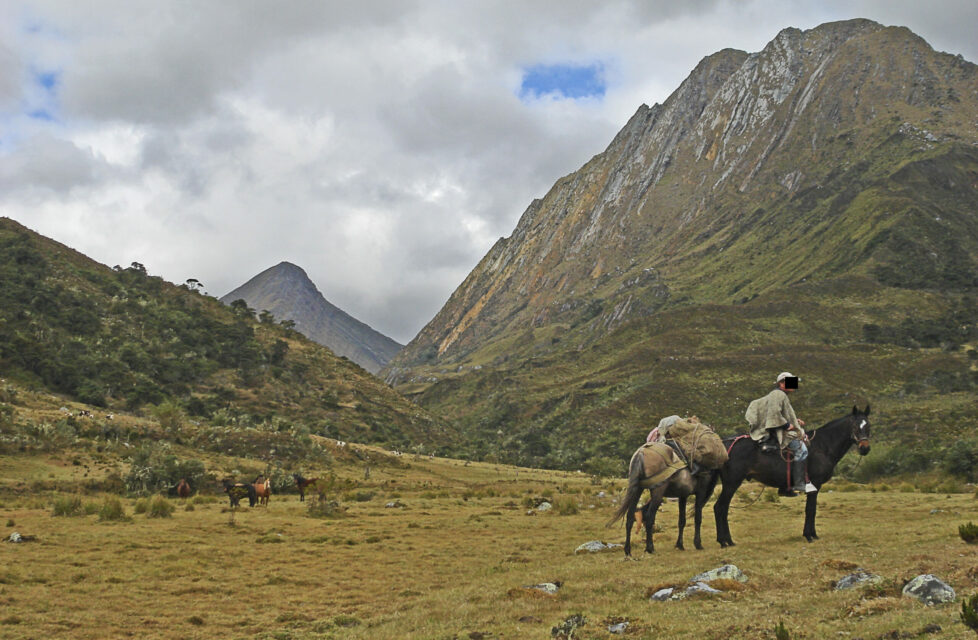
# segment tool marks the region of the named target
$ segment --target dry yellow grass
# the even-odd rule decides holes
[[[131,502],[125,501],[131,522],[98,522],[98,516],[52,517],[49,505],[55,495],[15,491],[5,470],[0,523],[14,522],[3,531],[37,536],[37,542],[0,544],[0,638],[108,638],[547,638],[551,628],[577,612],[589,620],[574,638],[609,638],[606,622],[628,620],[631,638],[772,638],[775,625],[783,618],[792,638],[877,638],[894,630],[916,632],[928,625],[940,625],[942,638],[973,637],[958,620],[959,605],[930,608],[879,590],[832,591],[831,584],[857,565],[897,584],[921,573],[934,573],[949,582],[962,597],[977,590],[978,549],[959,540],[956,525],[975,517],[976,503],[972,496],[909,493],[823,492],[819,520],[820,541],[807,545],[800,536],[804,500],[763,501],[731,511],[731,527],[737,547],[723,550],[715,543],[711,511],[705,516],[705,551],[675,551],[676,503],[665,503],[657,521],[663,528],[654,557],[637,551],[638,562],[624,562],[619,553],[574,554],[575,547],[592,539],[623,542],[623,528],[604,529],[616,494],[610,486],[592,486],[584,476],[406,456],[407,467],[372,466],[370,481],[358,484],[376,495],[368,502],[344,502],[346,518],[312,519],[295,495],[274,495],[268,508],[241,509],[231,526],[226,501],[197,503],[190,512],[180,504],[171,519],[133,515]],[[693,575],[726,563],[737,564],[750,578],[745,591],[679,602],[648,602],[647,590],[656,584],[682,585]],[[523,498],[543,495],[580,502],[576,515],[528,514]],[[555,597],[523,597],[521,587],[558,580],[563,586]],[[48,461],[20,459],[19,470],[43,474]],[[352,479],[363,470],[351,466],[340,471]],[[397,498],[405,508],[384,507]],[[101,502],[101,496],[83,496],[84,501]],[[687,548],[691,549],[692,528],[687,529]]]

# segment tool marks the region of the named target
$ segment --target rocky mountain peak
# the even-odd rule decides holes
[[[328,347],[338,355],[346,357],[372,373],[377,373],[400,349],[402,345],[376,331],[332,304],[325,298],[302,268],[292,263],[283,261],[257,275],[246,283],[221,298],[225,305],[242,298],[252,308],[258,311],[267,310],[277,319],[294,321],[296,330],[313,340]]]

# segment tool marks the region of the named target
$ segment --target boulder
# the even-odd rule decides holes
[[[551,637],[560,640],[569,640],[575,636],[575,631],[580,628],[586,625],[587,620],[583,615],[577,614],[571,616],[556,626],[551,629]]]
[[[882,578],[878,575],[867,572],[861,568],[857,568],[855,572],[844,577],[835,583],[834,590],[843,590],[850,589],[859,585],[868,584],[875,584],[881,582]]]
[[[954,589],[932,574],[924,574],[914,578],[904,587],[902,592],[904,596],[914,598],[928,605],[942,604],[952,602],[957,598]]]
[[[665,601],[669,599],[675,591],[673,587],[668,587],[655,592],[650,598],[651,601]]]
[[[540,512],[544,512],[548,511],[552,509],[552,504],[548,502],[544,501],[536,507],[536,511]]]
[[[586,553],[597,553],[618,550],[623,548],[623,544],[611,544],[596,540],[595,540],[584,543],[575,549],[575,554]]]
[[[704,572],[693,577],[688,581],[692,583],[702,582],[707,583],[713,580],[720,579],[729,579],[744,583],[748,581],[747,576],[737,567],[731,564],[727,564],[709,571]]]

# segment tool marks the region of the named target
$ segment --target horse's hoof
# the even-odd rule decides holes
[[[704,550],[704,547],[700,544],[696,544],[695,547],[696,550]]]
[[[683,545],[676,545],[676,549],[680,551],[685,551],[685,549]]]

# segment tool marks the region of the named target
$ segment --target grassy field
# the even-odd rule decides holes
[[[552,628],[576,613],[588,619],[574,638],[611,638],[607,624],[628,620],[627,638],[774,638],[774,628],[782,619],[792,638],[913,638],[939,624],[941,637],[964,638],[974,634],[958,621],[960,604],[929,608],[898,595],[903,582],[921,573],[933,573],[955,587],[959,600],[978,590],[978,548],[960,540],[956,527],[978,516],[973,495],[883,491],[822,491],[818,543],[806,544],[801,537],[803,500],[774,498],[769,490],[750,505],[755,486],[745,486],[731,513],[732,533],[739,546],[722,551],[714,541],[712,511],[708,511],[704,528],[706,551],[674,550],[677,504],[668,502],[660,513],[656,555],[625,563],[620,552],[574,555],[577,546],[594,539],[623,542],[623,528],[604,528],[623,481],[595,485],[583,474],[550,472],[403,455],[399,465],[374,464],[367,480],[362,467],[337,465],[346,488],[334,492],[345,510],[340,518],[314,519],[297,495],[273,495],[270,505],[230,512],[225,499],[210,495],[174,502],[172,518],[153,518],[134,512],[134,501],[122,499],[128,521],[101,522],[95,511],[109,496],[80,495],[91,515],[55,517],[50,506],[65,494],[33,492],[13,475],[81,474],[83,468],[51,459],[0,459],[0,516],[5,538],[15,531],[36,541],[0,544],[0,638],[547,638]],[[675,602],[649,602],[648,592],[661,585],[681,585],[695,574],[727,563],[734,563],[750,577],[745,590]],[[836,592],[831,584],[858,566],[884,577],[882,586]],[[560,582],[556,597],[521,588],[542,582]],[[527,516],[529,507],[547,496],[555,509]],[[692,549],[692,529],[687,529],[687,548]]]

